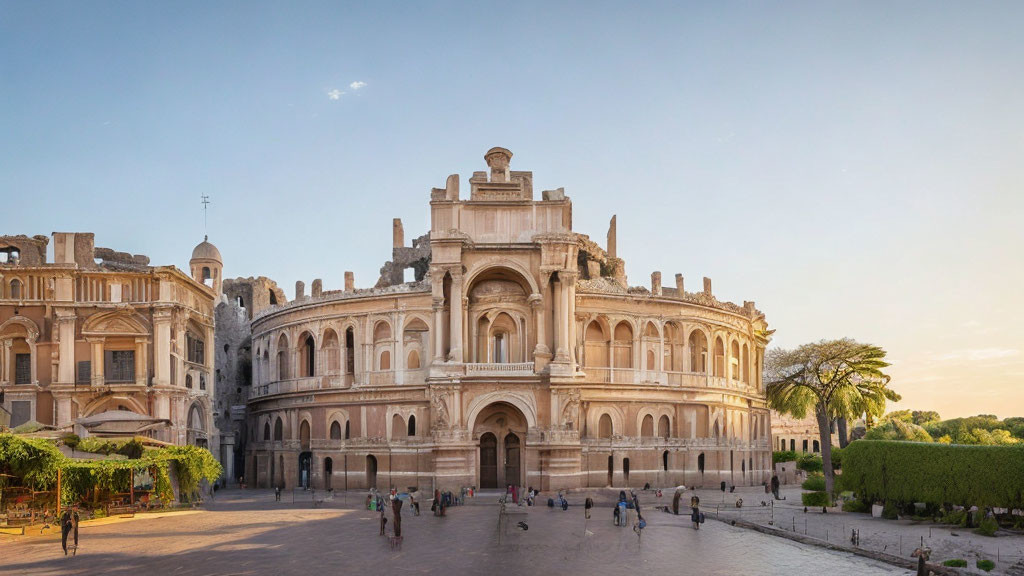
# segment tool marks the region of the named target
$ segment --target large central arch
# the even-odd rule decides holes
[[[517,407],[507,402],[500,401],[489,404],[478,410],[473,421],[473,437],[478,444],[477,467],[477,485],[482,489],[503,488],[510,484],[520,486],[525,483],[527,462],[525,449],[528,426],[527,416]]]

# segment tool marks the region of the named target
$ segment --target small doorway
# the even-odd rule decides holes
[[[324,488],[327,490],[332,490],[332,486],[333,464],[332,458],[328,457],[324,461]]]
[[[368,488],[377,488],[377,461],[376,457],[372,455],[368,455],[366,458],[366,480]]]
[[[304,489],[308,489],[310,486],[311,456],[311,452],[302,452],[299,456],[299,486]]]
[[[627,487],[629,486],[629,458],[623,458],[623,470],[624,482]]]
[[[491,488],[498,488],[497,471],[497,441],[496,437],[493,433],[487,432],[482,435],[480,441],[480,486],[482,489]]]
[[[517,435],[510,433],[505,437],[505,485],[512,484],[517,486],[521,484],[520,471],[520,441]]]
[[[609,454],[608,458],[607,469],[607,486],[613,486],[614,470],[614,463],[613,456]]]

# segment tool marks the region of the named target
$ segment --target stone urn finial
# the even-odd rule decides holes
[[[508,173],[512,152],[507,149],[499,147],[494,147],[487,151],[484,158],[490,169],[490,180],[493,182],[504,182],[508,181]]]

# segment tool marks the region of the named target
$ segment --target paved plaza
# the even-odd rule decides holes
[[[613,527],[610,505],[599,506],[585,527],[582,498],[565,512],[541,507],[526,508],[527,531],[515,528],[516,517],[499,545],[498,507],[479,498],[470,505],[450,508],[446,518],[433,517],[426,505],[418,518],[403,511],[404,542],[400,550],[391,550],[387,538],[379,536],[377,517],[362,507],[361,495],[349,494],[314,510],[307,495],[293,504],[288,492],[278,504],[270,491],[222,491],[206,511],[155,518],[138,517],[122,522],[83,526],[78,556],[64,557],[57,536],[8,537],[0,541],[0,574],[65,575],[161,575],[342,573],[395,574],[480,574],[497,570],[504,574],[620,574],[626,571],[650,574],[817,574],[865,576],[908,573],[888,565],[756,533],[709,520],[700,531],[694,531],[685,519],[650,509],[645,515],[649,522],[640,539],[631,529]]]

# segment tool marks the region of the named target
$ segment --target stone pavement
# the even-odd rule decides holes
[[[650,574],[740,575],[749,574],[811,574],[828,572],[829,576],[907,574],[888,565],[708,521],[700,531],[694,531],[686,518],[645,509],[648,526],[640,538],[629,528],[613,527],[609,491],[588,523],[584,518],[581,494],[571,494],[569,511],[539,507],[525,508],[528,531],[511,528],[498,545],[498,508],[491,496],[481,496],[470,505],[450,508],[446,518],[432,517],[427,503],[418,518],[403,510],[404,543],[400,550],[391,550],[387,539],[378,535],[377,515],[362,508],[364,494],[337,495],[335,501],[314,510],[307,496],[293,504],[287,492],[279,504],[269,490],[221,491],[203,513],[82,527],[79,555],[64,558],[58,536],[6,537],[0,540],[0,574],[65,575],[160,575],[357,573],[478,574],[496,571],[501,574],[619,574],[626,571]]]
[[[761,507],[762,500],[772,504],[770,494],[764,494],[763,488],[737,488],[736,492],[723,494],[720,490],[697,490],[707,514],[724,520],[739,519],[765,526],[772,525],[778,528],[838,545],[850,546],[851,530],[859,530],[860,548],[908,558],[915,548],[924,545],[933,549],[932,560],[938,562],[953,558],[964,558],[972,568],[977,559],[989,559],[997,563],[993,574],[1001,574],[1015,564],[1024,565],[1024,536],[1002,533],[997,537],[988,537],[975,534],[969,529],[908,520],[886,520],[859,513],[837,512],[822,514],[820,509],[809,509],[806,514],[800,498],[802,491],[797,487],[784,487],[780,492],[787,500],[773,502],[773,506]],[[736,509],[735,503],[738,498],[744,499],[743,508]],[[671,501],[667,494],[664,500]]]

